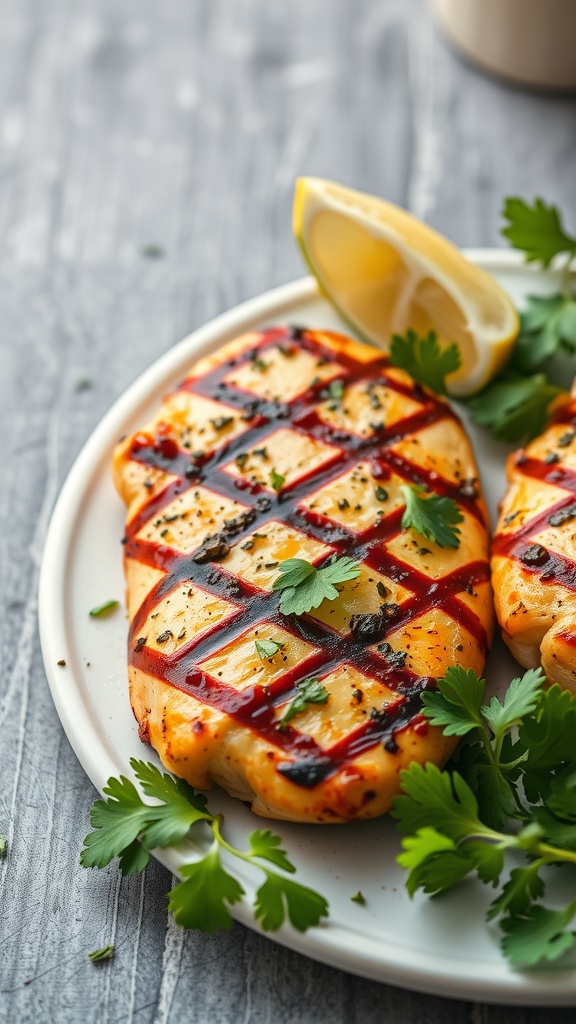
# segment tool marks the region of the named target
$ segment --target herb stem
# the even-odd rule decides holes
[[[572,300],[574,294],[572,288],[572,278],[574,277],[576,268],[573,271],[572,267],[576,260],[576,252],[572,251],[567,254],[565,264],[560,270],[560,290],[563,297],[568,301]]]
[[[224,819],[222,813],[212,817],[211,826],[215,842],[232,855],[248,863],[253,863],[252,855],[245,853],[234,847],[224,839],[221,830],[221,825]]]

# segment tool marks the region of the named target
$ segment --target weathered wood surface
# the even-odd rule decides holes
[[[464,245],[497,244],[502,195],[544,195],[560,204],[573,228],[576,224],[576,99],[518,92],[483,77],[456,58],[436,32],[425,0],[75,0],[0,0],[0,434],[3,442],[0,505],[1,678],[0,831],[9,835],[9,856],[0,866],[0,1019],[7,1022],[259,1024],[369,1024],[443,1021],[447,1024],[569,1024],[574,1011],[478,1006],[419,995],[358,979],[295,954],[241,927],[215,938],[185,934],[168,922],[164,903],[170,876],[154,862],[142,878],[120,881],[115,869],[98,873],[79,868],[78,853],[94,792],[60,728],[44,676],[36,628],[37,575],[48,519],[56,494],[80,446],[116,396],[160,353],[211,315],[303,272],[289,229],[293,179],[299,172],[332,177],[401,202]],[[85,959],[88,951],[109,942],[116,943],[116,960],[96,968]],[[150,243],[162,249],[155,259],[143,252]]]

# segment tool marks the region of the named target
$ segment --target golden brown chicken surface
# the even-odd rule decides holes
[[[169,769],[201,790],[216,782],[266,816],[309,822],[336,822],[372,817],[385,812],[398,789],[398,772],[413,760],[444,763],[455,744],[422,718],[420,695],[455,662],[482,672],[492,628],[486,517],[473,456],[464,430],[448,405],[414,383],[376,350],[335,334],[292,328],[274,328],[242,337],[197,363],[150,424],[120,442],[114,454],[114,480],[128,507],[124,553],[130,630],[128,648],[130,695],[142,739],[152,744]],[[282,614],[273,584],[285,559],[300,558],[321,567],[342,554],[359,561],[360,575],[337,586],[339,596],[304,614]],[[400,487],[416,483],[456,502],[463,516],[460,546],[447,549],[400,525],[405,503]],[[327,694],[323,703],[308,703],[282,723],[304,683],[316,678]],[[255,641],[273,641],[278,651],[262,658]]]
[[[507,465],[508,489],[501,503],[499,519],[493,543],[492,572],[496,612],[506,643],[520,664],[530,669],[541,665],[548,679],[576,693],[576,400],[573,396],[542,435],[509,457]]]

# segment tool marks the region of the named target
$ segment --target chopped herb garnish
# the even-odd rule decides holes
[[[339,379],[330,382],[323,394],[329,401],[329,408],[333,411],[339,408],[343,398],[345,385],[343,381]]]
[[[265,931],[278,930],[287,917],[299,932],[318,924],[328,913],[328,904],[322,896],[285,875],[296,871],[281,846],[281,839],[268,830],[257,829],[249,835],[249,851],[238,850],[222,837],[222,814],[212,816],[207,809],[205,795],[196,792],[184,781],[163,773],[155,765],[131,759],[130,764],[146,796],[155,799],[155,804],[144,803],[134,783],[124,777],[110,778],[104,790],[106,799],[95,802],[90,815],[93,830],[85,838],[81,858],[82,866],[103,868],[118,856],[123,874],[139,873],[148,865],[151,849],[168,847],[183,840],[194,827],[207,829],[212,840],[207,853],[198,860],[180,866],[179,872],[183,879],[169,894],[169,907],[177,923],[186,928],[196,928],[208,933],[231,928],[233,923],[228,907],[240,900],[245,893],[240,883],[221,861],[220,851],[225,848],[228,854],[261,869],[266,878],[255,894],[254,915]]]
[[[378,595],[384,599],[389,595],[389,589],[384,585],[382,581],[377,581],[376,587]]]
[[[248,460],[249,456],[247,452],[242,452],[237,455],[235,459],[236,464],[241,471],[245,466]]]
[[[260,372],[264,372],[268,368],[269,364],[259,357],[256,357],[252,359],[250,364],[252,369]]]
[[[405,500],[406,504],[401,523],[403,529],[410,529],[429,540],[436,542],[442,548],[457,548],[460,544],[460,529],[456,524],[462,522],[464,517],[457,504],[453,499],[433,494],[426,496],[426,492],[420,487],[409,485],[400,488]]]
[[[345,510],[349,508],[350,508],[350,504],[348,500],[344,498],[338,501],[338,508],[341,510]]]
[[[112,599],[90,610],[89,615],[92,617],[103,617],[114,611],[120,606],[120,601]]]
[[[386,489],[378,485],[375,489],[375,493],[376,499],[380,502],[385,502],[388,498],[388,493]]]
[[[234,416],[222,416],[210,419],[210,422],[213,426],[215,430],[219,431],[225,428],[231,424],[234,420]]]
[[[164,250],[158,243],[148,243],[141,246],[140,251],[141,255],[150,259],[158,259],[164,257]]]
[[[169,628],[160,634],[156,639],[156,643],[163,644],[169,640],[173,638],[173,633]]]
[[[280,575],[273,583],[273,590],[282,590],[279,607],[283,614],[303,614],[321,605],[324,600],[334,600],[340,595],[335,585],[356,578],[360,575],[360,563],[348,557],[335,558],[326,565],[319,569],[306,560],[298,558],[288,559],[280,563]]]
[[[4,835],[0,835],[0,859],[4,859],[7,854],[7,840]]]
[[[115,948],[112,944],[94,951],[88,954],[88,959],[95,963],[98,962],[110,959],[114,956]]]
[[[329,693],[317,678],[312,678],[299,683],[297,687],[298,693],[285,710],[279,722],[278,727],[282,728],[297,715],[305,711],[310,704],[324,704],[328,701]]]
[[[350,897],[351,901],[363,906],[367,905],[367,901],[361,891],[358,891],[356,894]]]
[[[274,491],[279,492],[283,486],[285,481],[285,476],[279,473],[273,468],[270,474],[270,482],[272,487]]]
[[[258,640],[255,641],[256,652],[261,660],[272,658],[285,646],[285,643],[280,641],[276,641],[272,639]]]
[[[264,459],[268,458],[268,453],[266,447],[257,448],[252,450],[251,454],[259,456]]]

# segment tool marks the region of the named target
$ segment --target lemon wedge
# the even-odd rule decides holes
[[[435,330],[441,343],[457,342],[461,356],[461,365],[446,381],[448,391],[455,396],[471,395],[481,389],[506,363],[519,330],[519,318],[509,296],[489,274],[467,260],[459,249],[438,233],[394,204],[323,179],[304,177],[296,181],[293,216],[293,228],[305,259],[324,293],[359,336],[386,350],[393,334],[412,328],[420,334]]]

